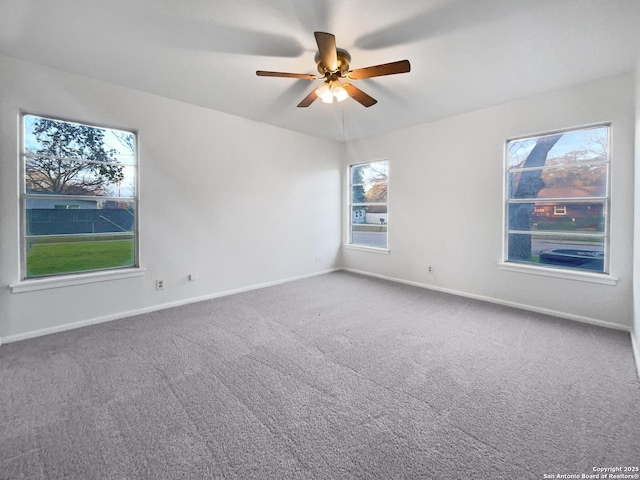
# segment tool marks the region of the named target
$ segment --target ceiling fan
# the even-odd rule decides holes
[[[352,70],[349,70],[350,54],[345,50],[336,47],[335,35],[329,33],[321,32],[314,32],[319,51],[316,55],[317,69],[321,76],[306,74],[264,71],[256,71],[257,76],[295,78],[299,79],[314,80],[324,79],[324,83],[314,90],[296,106],[301,107],[307,107],[319,97],[324,103],[333,103],[334,99],[339,102],[351,97],[364,106],[369,107],[377,103],[375,99],[353,85],[339,80],[356,80],[395,74],[406,73],[410,71],[410,64],[408,60],[404,60]]]

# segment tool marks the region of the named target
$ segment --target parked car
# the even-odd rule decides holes
[[[603,272],[604,268],[604,252],[600,251],[569,249],[545,249],[540,252],[540,262],[546,264],[585,269]]]

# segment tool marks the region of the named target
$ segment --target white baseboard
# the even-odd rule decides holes
[[[548,315],[612,329],[631,332],[630,327],[607,321],[569,313],[518,303],[460,291],[402,279],[348,268],[343,268],[342,270],[353,273],[377,278],[441,292],[497,304]]]
[[[6,336],[0,339],[0,345],[3,343],[10,343],[51,334],[106,322],[137,315],[148,313],[165,309],[189,304],[236,294],[282,284],[326,274],[336,271],[341,270],[340,268],[333,268],[314,273],[297,276],[249,286],[202,296],[171,302],[105,316],[74,322],[18,334]]]
[[[629,327],[598,319],[517,303],[480,295],[473,294],[378,274],[346,268],[333,268],[322,271],[249,286],[202,296],[152,306],[105,316],[55,326],[14,335],[0,337],[0,345],[65,331],[160,310],[241,293],[322,275],[341,270],[362,275],[446,293],[544,314],[617,330],[628,331],[631,335],[632,347],[638,374],[640,379],[640,347]]]

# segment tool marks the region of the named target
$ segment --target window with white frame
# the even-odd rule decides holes
[[[22,118],[22,148],[21,155],[23,180],[22,209],[23,238],[22,247],[23,279],[124,268],[137,266],[137,176],[136,133],[129,131],[116,130],[40,116],[25,114]]]
[[[388,177],[389,164],[387,159],[373,162],[350,166],[350,217],[349,244],[354,245],[378,248],[387,248],[387,228],[388,224],[387,211]]]
[[[608,273],[608,254],[609,232],[608,218],[609,204],[609,172],[610,166],[609,149],[610,125],[599,125],[532,137],[513,139],[506,142],[506,242],[505,261],[514,263],[531,264],[552,268]]]

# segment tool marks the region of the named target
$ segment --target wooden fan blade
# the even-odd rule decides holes
[[[256,76],[275,77],[279,77],[294,78],[310,80],[317,80],[318,78],[317,76],[309,74],[305,74],[289,73],[282,72],[260,71],[256,71]]]
[[[325,68],[334,73],[338,68],[337,51],[335,37],[333,34],[322,32],[314,32],[319,51],[321,61]]]
[[[317,99],[317,94],[315,93],[315,89],[296,106],[298,107],[307,107]]]
[[[346,90],[350,97],[357,101],[367,108],[378,102],[376,100],[358,88],[350,84],[343,84],[344,89]]]
[[[354,80],[397,74],[410,72],[410,62],[406,59],[401,61],[393,62],[349,71],[347,77]]]

